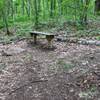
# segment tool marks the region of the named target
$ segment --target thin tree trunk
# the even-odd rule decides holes
[[[26,14],[25,13],[25,8],[24,10],[25,5],[24,0],[20,1],[22,2],[21,6],[22,10],[22,15]]]
[[[13,0],[11,0],[11,13],[12,19],[14,16],[14,9]]]
[[[95,3],[95,12],[98,13],[100,12],[100,0],[96,0]]]
[[[10,35],[10,31],[9,31],[7,18],[6,14],[5,13],[7,12],[2,11],[3,19],[5,26],[7,35]]]
[[[35,27],[37,30],[38,26],[38,1],[36,0],[34,0],[34,4],[35,16]]]

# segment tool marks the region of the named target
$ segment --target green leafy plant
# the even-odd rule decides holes
[[[64,60],[59,60],[58,63],[58,65],[64,69],[68,70],[73,68],[74,66],[74,65],[68,62],[62,61]]]

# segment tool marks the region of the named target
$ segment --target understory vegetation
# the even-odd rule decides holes
[[[94,1],[96,0],[10,0],[6,1],[2,0],[0,2],[0,29],[5,28],[5,32],[8,34],[12,33],[9,28],[11,27],[14,29],[15,27],[15,31],[20,29],[20,32],[22,35],[21,30],[38,30],[53,31],[52,28],[54,29],[61,28],[66,29],[64,30],[68,31],[67,25],[71,25],[72,26],[77,30],[81,30],[87,27],[88,30],[88,24],[92,24],[92,22],[98,21],[100,20],[98,17],[100,7],[99,9],[98,5],[99,7],[99,2],[98,0]]]

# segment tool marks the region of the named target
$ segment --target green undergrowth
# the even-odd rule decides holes
[[[75,22],[71,20],[67,21],[64,20],[66,19],[59,19],[53,20],[55,19],[50,19],[46,21],[42,21],[38,23],[37,29],[36,29],[33,21],[32,18],[30,19],[26,16],[22,17],[21,15],[21,17],[17,17],[13,20],[9,18],[9,29],[12,34],[13,32],[13,35],[12,36],[8,36],[2,37],[4,38],[0,40],[1,41],[3,41],[3,39],[5,40],[6,38],[6,41],[13,40],[17,37],[18,38],[27,37],[31,36],[29,35],[29,31],[34,30],[45,32],[59,33],[62,32],[63,34],[63,31],[66,36],[69,35],[73,34],[74,35],[78,37],[78,38],[85,37],[89,37],[97,36],[96,38],[98,40],[100,40],[100,36],[99,36],[96,35],[100,35],[100,22],[97,18],[97,21],[96,19],[92,19],[89,24],[90,25],[85,26],[85,27],[79,24],[79,22]],[[0,21],[0,28],[2,28],[1,30],[3,29],[4,25],[3,27],[3,23],[4,22]]]
[[[57,64],[59,65],[59,67],[63,68],[65,70],[69,70],[75,67],[74,66],[72,63],[63,61],[64,60],[59,60]]]
[[[4,70],[6,68],[6,64],[0,63],[0,71]]]
[[[84,99],[85,100],[91,100],[89,99],[93,100],[92,99],[95,95],[96,94],[100,92],[98,90],[97,92],[97,87],[94,85],[92,85],[91,88],[90,88],[85,91],[83,91],[79,93],[79,97]]]

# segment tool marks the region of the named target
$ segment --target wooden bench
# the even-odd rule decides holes
[[[41,35],[45,35],[48,42],[48,46],[52,47],[50,46],[52,46],[51,43],[55,36],[54,34],[42,32],[34,31],[30,31],[30,35],[34,37],[34,42],[36,45],[37,41],[37,36]]]

